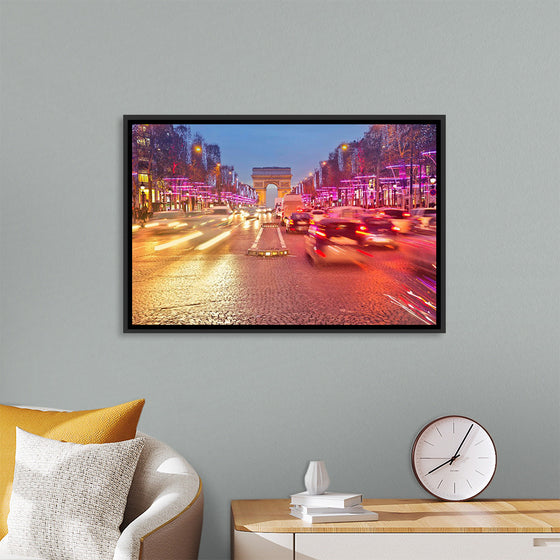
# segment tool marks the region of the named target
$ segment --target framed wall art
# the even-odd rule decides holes
[[[137,115],[124,117],[124,332],[231,330],[445,332],[444,308],[445,202],[445,116],[160,116]]]

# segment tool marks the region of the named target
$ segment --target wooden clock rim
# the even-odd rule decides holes
[[[471,500],[480,494],[489,486],[493,479],[497,469],[497,453],[495,443],[491,435],[481,423],[469,417],[456,414],[451,414],[436,418],[424,426],[418,433],[414,441],[411,454],[411,462],[413,471],[416,478],[424,490],[439,500],[453,502],[461,502]],[[415,463],[414,459],[416,447],[419,439],[424,432],[432,425],[448,418],[461,418],[474,423],[481,427],[487,434],[492,444],[494,449],[495,463],[492,475],[485,486],[480,491],[473,495],[466,498],[454,500],[441,497],[429,490],[423,483],[415,467]]]

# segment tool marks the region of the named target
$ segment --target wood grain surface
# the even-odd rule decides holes
[[[345,532],[358,533],[430,533],[434,532],[453,533],[560,533],[560,500],[490,500],[459,502],[445,502],[434,500],[378,499],[368,499],[363,502],[364,508],[379,513],[379,520],[371,522],[354,522],[310,524],[289,515],[289,499],[268,499],[266,500],[236,500],[231,503],[233,527],[238,531],[266,533],[341,533]]]

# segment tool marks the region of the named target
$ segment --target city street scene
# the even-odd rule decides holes
[[[369,123],[319,122],[219,122],[190,120],[143,122],[125,118],[128,147],[125,162],[128,167],[127,197],[129,205],[126,238],[125,302],[128,329],[172,330],[210,327],[233,328],[353,328],[434,330],[441,326],[441,240],[442,206],[440,124],[437,120]]]

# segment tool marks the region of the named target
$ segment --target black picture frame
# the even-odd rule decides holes
[[[123,168],[124,176],[123,219],[124,261],[123,282],[124,286],[123,307],[124,323],[123,332],[201,332],[208,331],[265,332],[362,332],[366,331],[415,333],[419,332],[445,333],[445,193],[445,115],[313,115],[309,116],[291,115],[123,115]],[[435,204],[429,200],[435,200],[436,217],[430,221],[430,231],[420,239],[420,233],[407,237],[402,233],[398,234],[401,240],[407,243],[407,254],[412,256],[408,262],[412,264],[411,271],[417,268],[425,274],[424,263],[415,263],[415,254],[410,248],[409,240],[416,237],[424,243],[430,241],[431,261],[435,252],[434,269],[428,275],[432,298],[427,300],[422,293],[409,295],[407,289],[400,295],[386,294],[389,308],[393,310],[400,307],[400,319],[394,323],[358,321],[356,325],[344,318],[338,322],[321,321],[279,322],[270,314],[268,319],[260,317],[255,324],[251,319],[226,324],[219,319],[201,320],[195,314],[193,319],[174,321],[170,315],[158,320],[135,320],[134,294],[135,278],[133,242],[141,234],[147,235],[147,229],[132,232],[138,226],[137,217],[151,204],[151,211],[171,209],[175,203],[188,209],[186,198],[191,201],[196,198],[193,192],[195,183],[212,196],[212,184],[203,185],[192,180],[193,185],[187,185],[190,177],[183,177],[187,182],[183,187],[166,187],[174,177],[161,177],[170,173],[159,172],[159,177],[153,176],[154,160],[153,155],[158,148],[161,154],[161,147],[155,148],[149,132],[140,139],[138,130],[143,126],[155,135],[154,131],[171,130],[173,138],[179,124],[192,129],[206,125],[220,125],[226,127],[245,125],[263,127],[279,125],[334,125],[338,126],[357,125],[372,127],[379,125],[387,130],[428,130],[430,135],[433,130],[434,149],[426,150],[414,155],[415,140],[409,140],[412,146],[412,157],[405,149],[402,160],[386,167],[378,175],[367,175],[369,183],[360,192],[359,183],[355,182],[356,173],[346,180],[353,190],[344,189],[331,192],[346,193],[346,203],[351,195],[353,204],[365,200],[354,197],[375,196],[375,206],[371,212],[383,205],[388,196],[392,203],[400,199],[400,205],[395,207],[413,210],[416,203],[429,207]],[[140,154],[139,141],[147,142],[151,147],[152,159],[147,165],[153,165],[152,170],[137,167],[146,165],[145,157]],[[248,253],[237,257],[256,260],[267,259],[264,255]],[[160,311],[173,307],[172,301],[166,301],[166,305],[155,305],[154,309]],[[235,188],[228,184],[230,196],[239,196],[239,182]],[[361,138],[349,143],[357,152]],[[215,173],[215,187],[223,173],[218,169]],[[316,187],[320,185],[316,169],[313,175]],[[145,185],[139,178],[150,181],[150,191]],[[334,146],[339,154],[346,144]],[[332,269],[343,270],[346,265],[335,265]],[[225,195],[226,190],[218,191],[218,198]],[[193,151],[193,146],[185,142],[186,149]],[[393,174],[392,178],[386,173],[389,166]],[[392,179],[393,186],[385,189],[384,185],[390,185]],[[145,280],[137,280],[138,291],[140,284]],[[206,204],[199,194],[200,204]],[[204,149],[208,151],[208,144],[204,142]],[[393,167],[398,167],[398,178]],[[149,176],[141,172],[150,170]],[[144,298],[138,296],[137,300],[143,302]],[[155,124],[164,126],[155,129]],[[144,200],[151,195],[153,200]],[[301,189],[306,188],[303,180]],[[159,180],[158,187],[152,186]],[[157,197],[162,198],[156,205]],[[279,261],[283,256],[275,256]],[[194,169],[192,161],[188,164]],[[143,265],[137,264],[138,270]],[[346,161],[343,156],[343,167]],[[207,165],[209,160],[205,154]],[[217,309],[219,315],[219,301]]]

